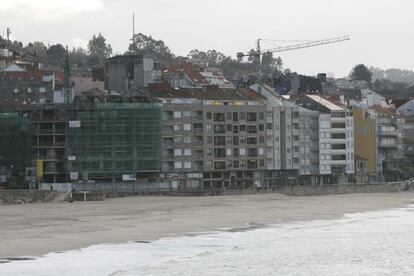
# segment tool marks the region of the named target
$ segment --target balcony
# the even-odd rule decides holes
[[[334,166],[346,166],[346,160],[331,160],[331,165]]]
[[[194,128],[193,131],[194,129],[194,133],[201,134],[203,133],[203,128]]]
[[[379,130],[378,133],[378,135],[383,136],[387,136],[398,137],[398,131],[396,130]]]

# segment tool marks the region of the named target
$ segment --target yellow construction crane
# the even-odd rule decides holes
[[[281,52],[299,49],[313,47],[328,44],[336,43],[348,40],[351,38],[347,34],[347,36],[336,37],[328,39],[311,41],[292,45],[285,46],[281,46],[274,48],[265,50],[261,50],[261,42],[265,39],[257,39],[257,49],[253,52],[249,52],[245,53],[241,52],[237,53],[237,58],[240,62],[244,57],[253,57],[257,58],[257,79],[261,81],[262,69],[262,60],[263,54],[268,53],[272,53]]]

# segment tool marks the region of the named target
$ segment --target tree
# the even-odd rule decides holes
[[[148,55],[156,58],[162,63],[166,64],[170,64],[174,61],[174,56],[173,54],[167,45],[165,45],[164,41],[160,40],[153,39],[151,36],[147,36],[141,33],[134,35],[133,40],[130,44],[126,53],[127,54],[139,54]]]
[[[99,33],[98,36],[94,35],[93,36],[91,40],[89,40],[88,47],[90,58],[94,57],[93,60],[98,61],[98,64],[94,64],[97,62],[94,62],[93,66],[102,66],[104,62],[105,59],[110,57],[112,54],[112,49],[111,45],[106,43],[106,39],[103,37],[101,33]]]
[[[65,57],[66,55],[66,51],[64,47],[60,44],[56,44],[49,47],[46,51],[46,59],[47,63],[54,65],[63,66]]]
[[[221,65],[225,59],[229,58],[228,57],[222,53],[217,51],[218,50],[208,50],[207,52],[201,51],[197,50],[199,49],[193,49],[188,55],[188,57],[192,59],[196,59],[204,61],[208,66],[212,67],[216,67]]]
[[[372,80],[372,72],[363,64],[357,64],[352,70],[350,74],[351,79],[354,80],[364,80],[368,82],[370,84]]]

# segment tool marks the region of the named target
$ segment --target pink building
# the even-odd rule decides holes
[[[76,76],[72,76],[71,78],[74,85],[75,95],[80,95],[84,92],[86,92],[91,90],[96,89],[100,91],[104,91],[104,82],[97,79],[95,81],[92,77]]]

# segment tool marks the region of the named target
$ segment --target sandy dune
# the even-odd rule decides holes
[[[340,216],[346,213],[357,212],[400,207],[414,202],[414,193],[375,194],[355,194],[312,197],[288,197],[278,194],[208,197],[134,197],[108,200],[101,202],[87,202],[38,204],[0,207],[0,257],[39,255],[54,251],[60,251],[80,248],[99,243],[116,243],[134,240],[147,240],[184,233],[202,231],[218,228],[244,226],[248,223],[273,223],[281,219],[324,218]]]

